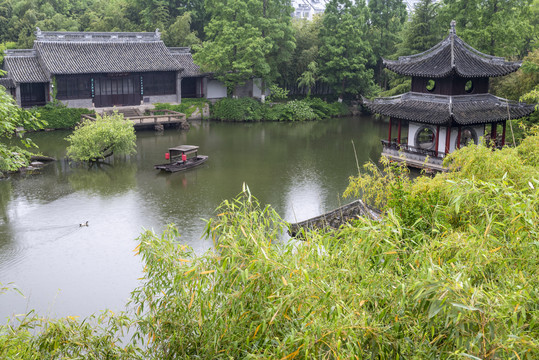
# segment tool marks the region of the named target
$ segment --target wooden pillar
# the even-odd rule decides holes
[[[502,140],[501,146],[503,147],[505,145],[506,129],[506,121],[503,121],[503,125]]]
[[[450,150],[450,144],[451,132],[451,128],[449,125],[446,129],[446,133],[445,150],[445,154],[449,154]]]
[[[200,80],[200,98],[201,98],[205,97],[203,95],[204,86],[203,85],[203,78],[199,78]]]
[[[497,129],[497,123],[492,123],[491,126],[491,141],[493,142],[493,146],[494,148],[496,147]]]
[[[401,124],[402,120],[400,118],[398,121],[398,138],[397,143],[400,144],[401,142]]]
[[[392,119],[390,116],[389,121],[389,127],[388,142],[391,143],[391,139],[392,123]]]
[[[456,148],[459,149],[460,149],[461,135],[461,128],[459,125],[458,129],[457,140]]]
[[[438,154],[439,138],[440,131],[440,127],[438,124],[436,129],[435,144],[435,155],[437,158]]]

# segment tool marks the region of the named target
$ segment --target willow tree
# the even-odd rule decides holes
[[[372,90],[374,85],[373,78],[373,68],[376,62],[372,48],[368,41],[368,28],[369,12],[364,1],[332,0],[327,4],[320,34],[321,47],[319,51],[320,61],[320,76],[327,83],[342,97],[345,94],[369,94]]]
[[[130,120],[125,120],[122,114],[117,114],[98,116],[96,120],[85,120],[77,127],[73,133],[66,138],[69,143],[67,150],[68,157],[77,161],[84,161],[95,162],[106,158],[113,155],[129,155],[136,152],[136,137],[133,124]]]

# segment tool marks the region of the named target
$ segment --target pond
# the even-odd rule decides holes
[[[211,241],[202,238],[205,222],[224,199],[232,199],[241,192],[243,182],[248,185],[252,193],[263,204],[271,204],[284,220],[293,222],[319,215],[349,201],[341,196],[347,185],[349,176],[357,174],[355,147],[360,165],[369,160],[378,161],[381,150],[380,139],[386,136],[387,123],[367,117],[351,117],[304,123],[247,123],[193,122],[190,131],[171,129],[163,132],[137,131],[137,154],[126,158],[117,158],[99,168],[73,165],[64,160],[67,132],[44,132],[31,135],[42,153],[61,159],[45,167],[38,175],[17,175],[0,182],[0,284],[18,287],[24,296],[12,291],[0,295],[0,321],[5,322],[7,317],[35,309],[39,315],[54,317],[85,316],[107,309],[118,311],[123,309],[142,272],[141,259],[133,253],[139,235],[146,228],[160,233],[169,222],[176,224],[181,235],[180,242],[187,244],[200,254],[212,246]],[[154,164],[163,163],[166,149],[181,144],[200,145],[200,153],[210,157],[201,167],[184,172],[162,174],[153,169]]]

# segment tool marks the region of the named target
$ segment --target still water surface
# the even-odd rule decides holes
[[[352,141],[355,146],[360,165],[369,160],[377,161],[381,151],[380,138],[385,138],[387,124],[372,120],[369,116],[302,123],[239,123],[193,122],[190,131],[167,130],[163,133],[141,131],[137,133],[137,154],[98,168],[75,166],[61,160],[45,167],[40,175],[14,176],[7,180],[0,180],[0,283],[16,286],[25,296],[10,292],[0,295],[0,322],[5,322],[7,317],[34,309],[42,316],[60,317],[77,315],[84,317],[105,309],[123,310],[131,291],[139,285],[137,280],[141,275],[141,259],[134,255],[138,235],[146,228],[160,233],[168,223],[177,224],[181,236],[180,241],[191,246],[200,254],[212,246],[211,241],[203,239],[204,219],[210,218],[222,200],[235,198],[245,182],[262,204],[271,204],[286,221],[300,221],[333,209],[346,201],[341,196],[347,185],[349,176],[358,174]],[[209,156],[208,162],[201,167],[180,173],[164,174],[155,171],[152,165],[164,162],[164,154],[168,148],[181,144],[200,145],[200,153]],[[64,158],[67,132],[33,133],[32,138],[40,147],[40,152],[60,159]],[[88,220],[89,227],[78,226]]]

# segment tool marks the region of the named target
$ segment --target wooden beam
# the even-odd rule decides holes
[[[503,124],[502,140],[501,146],[503,147],[505,145],[506,129],[506,121],[503,121],[502,126]]]
[[[491,126],[491,141],[493,142],[493,146],[494,148],[496,147],[497,129],[497,123],[492,123]]]
[[[398,122],[398,139],[397,141],[399,145],[401,142],[401,123],[402,121],[399,117]]]
[[[446,133],[445,150],[445,154],[449,154],[450,150],[450,146],[451,130],[451,126],[448,126],[446,129]]]
[[[389,121],[389,129],[388,142],[391,143],[391,139],[392,123],[392,119],[390,116]]]
[[[438,154],[439,138],[440,129],[440,125],[437,125],[435,139],[435,155],[437,158]]]

